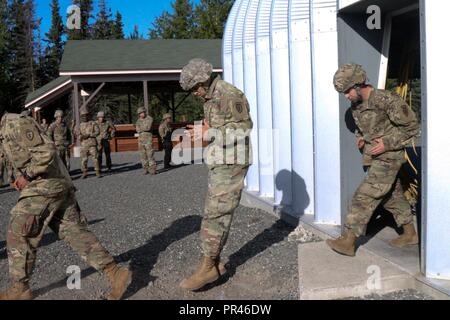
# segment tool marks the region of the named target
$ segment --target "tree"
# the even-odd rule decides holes
[[[134,28],[133,32],[129,35],[129,39],[134,40],[140,40],[144,39],[143,35],[141,34],[140,34],[138,25],[135,25]]]
[[[10,13],[10,40],[8,44],[9,57],[10,61],[9,73],[11,76],[11,83],[13,87],[12,98],[12,102],[17,110],[21,110],[28,93],[36,90],[38,84],[36,80],[35,41],[34,34],[37,29],[37,23],[35,19],[35,13],[34,0],[13,0],[11,4]]]
[[[150,30],[150,38],[175,39],[192,39],[195,35],[195,30],[193,6],[189,0],[177,0],[171,3],[173,14],[164,11],[161,16],[156,19],[153,23],[153,26]]]
[[[113,22],[112,19],[111,10],[107,8],[106,1],[104,0],[100,0],[99,5],[99,11],[96,17],[96,21],[93,26],[93,39],[99,39],[104,40],[111,39],[112,37]]]
[[[1,60],[0,67],[0,107],[8,107],[10,104],[10,84],[8,71],[9,65],[9,58],[7,53],[9,36],[8,27],[8,7],[7,0],[0,0],[0,62]]]
[[[45,69],[44,82],[47,82],[56,78],[59,76],[59,66],[62,58],[64,47],[64,42],[62,38],[64,34],[64,27],[60,13],[60,8],[58,0],[52,0],[51,8],[52,12],[52,23],[49,32],[45,35],[46,37],[47,46],[45,50]]]
[[[112,38],[115,39],[124,39],[125,37],[123,29],[124,27],[122,16],[119,11],[118,13],[117,11],[116,15],[112,30]]]
[[[196,38],[207,39],[222,39],[225,25],[228,18],[229,13],[233,5],[234,1],[232,0],[201,0],[201,3],[196,7],[195,12]]]
[[[92,17],[93,5],[93,0],[72,0],[72,3],[80,8],[81,26],[80,30],[67,30],[68,38],[70,40],[82,40],[91,39],[92,32],[90,24],[90,20],[93,16]]]

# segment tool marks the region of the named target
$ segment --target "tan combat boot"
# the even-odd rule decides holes
[[[404,230],[404,233],[397,238],[390,241],[390,245],[398,248],[402,248],[409,245],[417,245],[419,242],[418,236],[415,230],[414,223],[409,223],[411,224],[405,225],[403,226]]]
[[[181,282],[180,287],[186,290],[193,291],[199,290],[206,285],[214,282],[218,280],[220,276],[219,270],[218,269],[216,260],[209,257],[204,257],[201,264],[198,268],[196,272],[189,278],[185,279]]]
[[[107,276],[111,284],[112,289],[110,293],[107,297],[108,300],[120,300],[122,297],[131,281],[132,272],[127,268],[123,267],[119,267],[117,264],[113,263],[105,268],[104,272]]]
[[[88,175],[88,172],[86,171],[84,171],[81,177],[81,179],[86,179]]]
[[[5,291],[0,293],[0,300],[4,301],[5,300],[32,300],[33,296],[28,284],[25,284],[20,282],[16,282],[9,288]]]
[[[152,175],[156,175],[157,171],[156,165],[155,167],[151,167],[149,170],[149,174]]]
[[[337,252],[341,254],[353,257],[355,256],[355,243],[357,238],[354,233],[350,230],[346,230],[346,232],[339,238],[335,240],[326,240],[327,245],[332,249]]]

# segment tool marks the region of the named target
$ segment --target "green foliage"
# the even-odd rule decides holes
[[[93,0],[72,0],[72,3],[80,8],[81,14],[81,30],[67,30],[68,38],[70,40],[84,40],[92,38],[92,30],[90,23],[90,19],[93,18],[92,12],[93,10]]]
[[[93,26],[93,39],[107,40],[113,38],[112,34],[114,23],[112,19],[111,9],[107,8],[106,1],[104,0],[99,0],[99,11],[96,17],[96,20]]]
[[[123,29],[124,27],[122,16],[119,11],[118,13],[117,11],[114,23],[112,27],[112,38],[115,39],[124,39],[125,37]]]
[[[201,3],[197,6],[195,10],[196,38],[205,39],[221,39],[223,36],[224,28],[230,11],[234,2],[233,0],[201,0]]]
[[[129,35],[128,39],[135,40],[143,40],[144,38],[144,37],[139,31],[139,27],[136,25],[135,24],[133,32]]]
[[[9,78],[10,80],[10,76],[8,72],[9,67],[8,50],[7,52],[8,46],[9,37],[8,26],[8,11],[7,0],[0,0],[0,61],[3,63],[0,63],[0,107],[10,107],[10,92],[11,88]]]
[[[418,117],[420,121],[421,117],[421,107],[422,103],[421,98],[421,79],[413,79],[409,81],[409,90],[410,94],[408,94],[407,102],[409,105],[410,103],[413,110],[416,114]],[[386,85],[386,90],[394,91],[395,92],[399,84],[398,79],[388,79]]]
[[[173,13],[171,14],[165,11],[155,21],[149,35],[153,39],[157,38],[168,39],[191,39],[195,37],[195,21],[192,2],[188,0],[175,0],[171,5]]]

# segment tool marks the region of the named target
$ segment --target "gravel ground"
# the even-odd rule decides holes
[[[360,298],[349,298],[343,300],[434,300],[433,298],[425,294],[418,291],[411,289],[407,289],[409,290],[403,290],[390,293],[381,295],[375,294],[374,294]]]
[[[100,179],[91,176],[88,180],[79,180],[80,170],[72,171],[78,190],[77,195],[81,208],[90,221],[90,228],[121,264],[128,265],[134,270],[133,280],[125,297],[130,299],[297,299],[298,282],[297,251],[298,243],[308,241],[303,231],[294,228],[259,210],[238,207],[228,244],[222,256],[230,271],[215,287],[196,293],[185,292],[178,287],[179,282],[194,271],[200,259],[199,242],[199,232],[206,190],[207,169],[201,165],[185,166],[153,176],[143,176],[137,153],[114,154],[115,172]],[[45,235],[38,253],[35,272],[31,284],[39,299],[53,299],[72,300],[101,299],[108,290],[108,283],[104,277],[88,266],[63,242],[59,241],[50,233]],[[7,262],[5,248],[5,235],[9,212],[16,202],[18,194],[7,188],[1,188],[0,193],[0,289],[7,287]],[[82,290],[69,290],[66,286],[67,278],[66,269],[72,265],[79,265],[82,271]],[[157,159],[161,167],[162,154],[158,152]],[[73,168],[77,169],[79,161],[74,161]]]

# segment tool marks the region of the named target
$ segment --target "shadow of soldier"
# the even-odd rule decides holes
[[[132,280],[128,288],[123,297],[123,299],[129,298],[135,294],[140,290],[148,286],[150,282],[156,281],[156,277],[151,276],[151,272],[158,259],[159,255],[165,251],[170,245],[183,239],[200,230],[201,216],[188,216],[177,220],[160,233],[154,236],[142,246],[123,253],[115,257],[116,263],[129,262],[130,268],[133,272]],[[66,286],[67,278],[64,278],[50,285],[35,291],[36,296],[42,295],[52,290]],[[81,271],[81,279],[85,278],[97,272],[94,268],[91,267]]]
[[[286,170],[281,170],[275,179],[276,190],[280,190],[283,194],[281,203],[278,209],[281,218],[271,226],[263,231],[248,242],[241,248],[230,256],[226,265],[227,273],[216,282],[205,287],[200,291],[205,291],[210,289],[215,286],[224,284],[235,276],[237,268],[243,265],[248,261],[278,243],[282,242],[296,229],[300,216],[304,214],[305,210],[310,205],[310,198],[307,192],[305,181],[297,173]],[[298,254],[294,251],[293,255]]]

